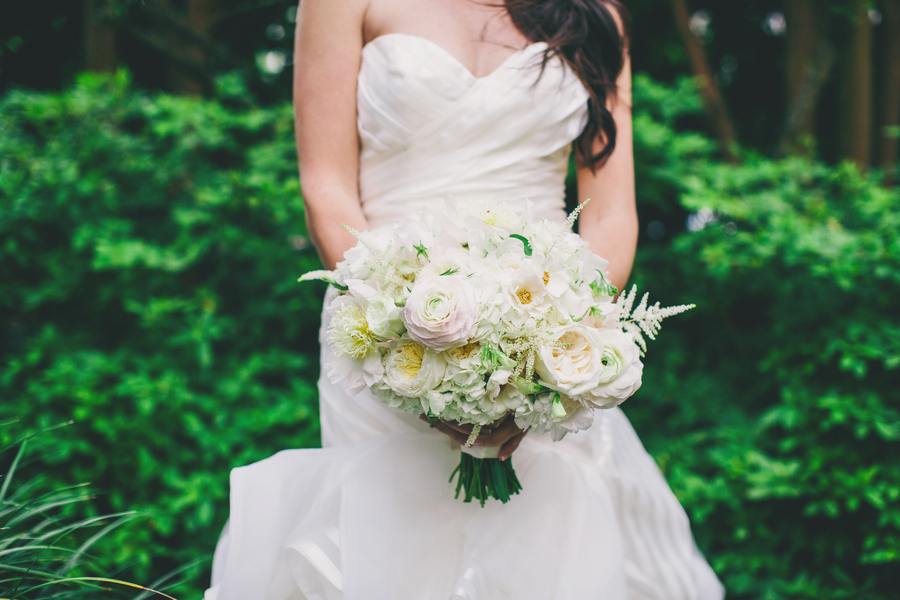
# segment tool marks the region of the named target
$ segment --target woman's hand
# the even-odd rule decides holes
[[[498,458],[503,462],[514,452],[527,432],[516,425],[511,413],[489,425],[483,426],[473,445],[483,447],[501,446]],[[423,414],[419,417],[428,423],[434,428],[463,446],[466,444],[473,428],[472,424],[462,425],[454,421],[448,421],[432,420]]]

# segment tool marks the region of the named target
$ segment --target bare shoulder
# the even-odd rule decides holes
[[[298,36],[317,39],[337,36],[339,39],[357,34],[362,41],[363,26],[366,13],[372,0],[300,0],[298,11]]]
[[[373,0],[299,0],[299,10],[310,10],[321,11],[336,15],[343,15],[348,16],[354,14],[359,14],[363,15]]]

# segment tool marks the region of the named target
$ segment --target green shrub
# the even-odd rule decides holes
[[[317,445],[316,334],[322,289],[295,285],[295,278],[317,262],[305,241],[289,107],[254,107],[234,81],[223,82],[218,99],[209,101],[137,93],[122,74],[114,78],[86,77],[62,94],[11,93],[0,101],[0,245],[1,409],[34,429],[69,419],[77,421],[56,438],[47,477],[56,482],[91,481],[103,492],[97,511],[139,510],[151,513],[147,526],[109,534],[96,551],[108,566],[136,558],[142,581],[209,553],[227,513],[228,470],[285,448]],[[697,302],[699,308],[671,321],[647,357],[644,388],[624,408],[691,516],[699,542],[734,598],[890,598],[895,592],[900,559],[899,324],[894,301],[900,297],[900,197],[852,169],[796,158],[774,161],[748,154],[739,166],[720,163],[714,143],[695,131],[700,103],[690,81],[665,87],[639,75],[635,80],[635,144],[641,221],[659,220],[669,232],[662,240],[642,239],[634,280],[663,303]],[[685,217],[701,209],[711,217],[698,232],[684,229]],[[174,594],[196,598],[204,587],[203,574]]]
[[[848,164],[831,167],[801,157],[775,161],[748,154],[738,166],[714,161],[710,141],[677,132],[678,123],[697,109],[690,99],[638,77],[636,96],[636,146],[642,208],[666,221],[670,229],[679,226],[685,211],[657,207],[677,195],[684,210],[705,210],[716,219],[698,231],[682,231],[665,242],[647,241],[640,250],[634,279],[653,295],[670,303],[694,301],[699,308],[666,324],[666,333],[648,354],[644,388],[624,407],[693,518],[695,533],[734,598],[893,598],[900,580],[900,311],[900,191],[883,188]]]
[[[262,109],[248,105],[235,82],[225,82],[219,101],[147,95],[131,90],[125,73],[112,78],[83,76],[75,87],[61,94],[11,93],[0,102],[0,322],[6,330],[1,342],[0,411],[35,429],[72,419],[77,425],[58,433],[47,474],[56,481],[90,481],[100,493],[97,510],[108,512],[135,510],[151,514],[146,526],[123,533],[112,531],[98,546],[111,565],[137,559],[142,581],[211,552],[228,512],[228,471],[284,448],[318,445],[316,391],[318,314],[323,288],[297,285],[295,278],[318,263],[306,240],[298,185],[290,106]],[[175,595],[196,596],[204,585],[199,579]]]

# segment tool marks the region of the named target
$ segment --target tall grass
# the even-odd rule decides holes
[[[132,597],[137,592],[137,598],[173,598],[152,588],[165,584],[191,565],[170,574],[149,588],[115,578],[117,573],[98,573],[90,552],[95,543],[111,531],[124,525],[139,516],[134,512],[129,512],[77,519],[68,516],[80,512],[77,505],[90,502],[92,498],[86,484],[47,488],[39,472],[20,483],[17,477],[27,463],[28,451],[38,436],[71,423],[25,435],[0,450],[0,465],[9,464],[5,470],[0,472],[0,600],[64,599],[71,600]],[[9,427],[11,421],[0,425]]]

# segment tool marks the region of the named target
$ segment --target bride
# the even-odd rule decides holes
[[[231,473],[231,516],[217,548],[207,600],[579,600],[722,599],[724,590],[692,541],[687,517],[619,408],[597,412],[591,428],[557,442],[518,430],[511,419],[480,436],[477,443],[501,447],[501,458],[513,460],[524,490],[505,505],[492,500],[484,507],[455,500],[448,479],[469,431],[451,424],[430,425],[385,406],[367,392],[352,397],[323,375],[319,383],[323,449],[289,450]],[[364,231],[429,209],[449,194],[459,198],[478,196],[521,203],[530,198],[536,218],[564,220],[564,183],[570,151],[576,152],[578,200],[592,199],[580,216],[580,232],[594,251],[608,259],[613,283],[621,289],[629,277],[637,236],[631,137],[630,76],[624,9],[615,0],[508,0],[499,5],[470,0],[303,0],[299,7],[295,71],[295,102],[300,170],[309,230],[326,268],[332,268],[355,241],[340,224]]]

